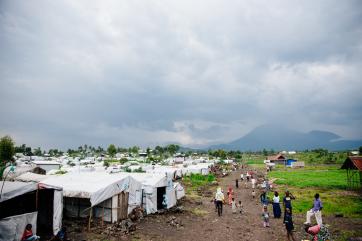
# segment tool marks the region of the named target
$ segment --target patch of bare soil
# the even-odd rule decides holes
[[[226,191],[229,186],[233,187],[235,195],[234,196],[237,203],[240,199],[246,212],[242,213],[233,214],[230,205],[224,205],[223,215],[219,218],[212,200],[213,194],[216,190],[216,186],[211,186],[201,190],[202,196],[197,199],[186,199],[181,203],[182,207],[176,212],[166,212],[163,214],[156,214],[147,216],[136,223],[136,230],[127,235],[118,235],[116,230],[112,235],[105,235],[100,232],[92,232],[78,238],[87,238],[85,239],[72,239],[75,240],[107,240],[114,241],[119,240],[162,241],[191,240],[200,241],[221,240],[274,241],[287,240],[285,227],[282,219],[275,219],[271,217],[269,228],[264,228],[261,217],[262,207],[259,200],[260,191],[258,191],[255,199],[252,198],[251,191],[251,184],[239,183],[239,188],[235,188],[235,181],[239,176],[240,171],[236,171],[225,177],[219,179],[221,188]],[[362,220],[355,219],[328,217],[323,216],[325,223],[329,224],[333,240],[346,232],[358,230],[362,229]],[[310,239],[310,236],[306,235],[303,229],[304,215],[294,215],[295,233],[296,240]],[[268,210],[272,217],[272,208],[269,204]]]

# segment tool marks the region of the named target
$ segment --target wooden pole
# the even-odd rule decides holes
[[[90,213],[88,223],[88,231],[90,231],[91,220],[92,216],[92,208],[91,206]]]
[[[35,205],[37,212],[38,210],[38,188],[36,191],[36,198]]]
[[[103,203],[102,216],[102,228],[104,224],[104,205]]]

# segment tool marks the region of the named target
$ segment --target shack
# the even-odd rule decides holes
[[[279,154],[272,156],[268,156],[267,160],[268,160],[272,163],[278,164],[282,164],[285,165],[286,163],[286,157],[280,153]]]
[[[358,190],[362,192],[362,156],[349,156],[345,161],[342,166],[341,169],[345,169],[347,172],[347,185],[348,189],[353,190]]]
[[[32,161],[32,165],[33,164],[40,168],[44,169],[47,173],[52,170],[58,170],[60,168],[61,164],[55,161],[49,161],[35,160],[37,161]]]

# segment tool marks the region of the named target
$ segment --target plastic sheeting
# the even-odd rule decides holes
[[[176,195],[176,199],[178,200],[184,197],[185,195],[185,191],[183,187],[180,183],[174,183],[174,187]]]
[[[54,190],[53,209],[53,234],[56,235],[60,230],[62,226],[63,208],[63,192],[58,190]]]
[[[49,177],[45,175],[37,174],[29,172],[25,172],[27,173],[22,174],[14,179],[15,181],[28,182],[39,182],[48,178],[50,178]]]
[[[2,186],[3,188],[1,195],[0,202],[1,203],[2,202],[29,192],[37,190],[37,184],[35,183],[14,182],[6,181],[0,181],[0,190]]]
[[[63,188],[63,195],[66,197],[89,198],[92,206],[94,206],[106,200],[123,191],[129,192],[130,186],[130,178],[128,174],[111,175],[104,173],[93,172],[91,173],[70,173],[60,176],[52,177],[41,182],[42,183],[49,185],[59,186]]]
[[[170,177],[168,177],[167,182],[166,190],[167,204],[167,208],[170,208],[176,205],[177,200],[176,199],[176,194],[173,185],[172,178]]]
[[[27,213],[25,214],[8,217],[0,220],[0,241],[20,241],[23,233],[27,224],[32,224],[32,230],[34,234],[36,234],[37,226],[36,228],[37,220],[37,212],[33,212],[31,213]]]

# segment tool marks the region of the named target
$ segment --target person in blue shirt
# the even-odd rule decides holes
[[[319,193],[316,193],[314,197],[315,198],[313,204],[312,209],[307,212],[306,216],[306,220],[305,224],[310,224],[311,222],[311,217],[314,216],[315,216],[317,224],[321,226],[322,224],[322,215],[321,210],[323,209],[323,205],[320,199]]]

